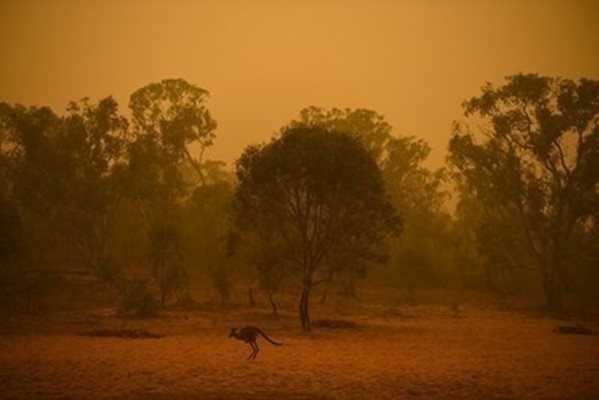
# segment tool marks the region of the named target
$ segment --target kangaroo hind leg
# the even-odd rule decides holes
[[[255,358],[253,358],[256,352],[256,349],[254,344],[255,343],[250,341],[250,342],[247,343],[251,345],[252,351],[248,357],[247,360],[252,360]]]
[[[253,344],[254,348],[255,346],[255,351],[253,355],[253,358],[251,359],[255,360],[260,350],[258,346],[257,342],[254,341]]]

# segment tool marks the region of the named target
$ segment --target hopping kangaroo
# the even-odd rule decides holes
[[[276,346],[280,346],[283,344],[274,341],[267,336],[262,330],[254,326],[247,326],[237,330],[236,328],[232,328],[228,338],[234,338],[245,342],[249,344],[252,348],[252,353],[249,355],[248,360],[254,360],[260,350],[257,344],[256,340],[259,335],[263,336],[267,341]]]

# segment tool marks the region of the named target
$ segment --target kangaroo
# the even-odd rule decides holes
[[[229,338],[234,338],[245,342],[249,344],[252,348],[252,353],[249,355],[248,360],[254,360],[260,350],[257,344],[256,340],[259,335],[263,336],[267,341],[276,346],[280,346],[283,344],[272,340],[260,329],[254,326],[245,326],[239,330],[232,328],[229,334]]]

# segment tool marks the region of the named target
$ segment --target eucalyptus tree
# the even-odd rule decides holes
[[[449,145],[451,163],[458,171],[462,180],[484,205],[504,208],[508,213],[511,208],[517,215],[529,253],[541,270],[547,306],[551,309],[560,309],[563,305],[562,296],[572,255],[574,232],[597,223],[596,217],[599,204],[599,82],[586,79],[575,81],[568,79],[545,77],[534,74],[521,74],[507,77],[505,84],[496,88],[490,84],[483,86],[481,95],[463,103],[466,116],[476,116],[480,128],[472,131],[467,124],[457,124]]]
[[[2,164],[6,169],[12,181],[13,194],[20,204],[43,220],[51,230],[69,241],[84,264],[108,279],[113,278],[114,271],[110,264],[108,248],[118,204],[124,193],[122,178],[128,129],[127,120],[118,113],[118,104],[111,96],[93,104],[87,98],[79,102],[71,102],[66,116],[59,116],[47,108],[2,105],[0,113],[2,135]]]
[[[165,79],[160,82],[147,85],[134,92],[130,97],[129,105],[132,113],[132,125],[135,139],[129,148],[129,186],[143,218],[145,230],[151,247],[152,273],[159,283],[163,305],[169,297],[182,288],[184,275],[181,224],[181,206],[183,201],[189,197],[195,187],[206,183],[206,164],[203,159],[204,151],[212,144],[215,134],[216,124],[205,103],[209,95],[207,91],[180,79]],[[184,173],[189,165],[195,172],[195,176]]]
[[[235,196],[235,223],[241,236],[256,236],[268,231],[275,235],[275,240],[263,241],[262,246],[280,255],[278,266],[291,268],[301,287],[299,313],[302,329],[310,329],[309,305],[311,291],[314,286],[327,280],[326,274],[322,270],[325,258],[339,247],[351,245],[354,258],[364,260],[379,260],[384,252],[383,243],[389,232],[399,232],[401,224],[386,193],[382,175],[372,155],[352,136],[318,127],[298,125],[284,130],[268,144],[251,146],[247,148],[237,162],[236,172],[239,183]]]
[[[398,135],[393,132],[393,128],[383,115],[373,110],[362,108],[337,108],[327,109],[311,106],[301,110],[298,118],[290,123],[290,127],[298,126],[323,127],[330,130],[345,132],[359,141],[375,159],[381,170],[386,188],[391,197],[392,203],[401,215],[404,223],[404,230],[400,239],[392,241],[390,263],[397,267],[384,273],[398,275],[401,286],[416,280],[420,283],[425,283],[434,275],[440,275],[439,269],[450,250],[447,239],[450,227],[449,217],[443,208],[447,196],[443,186],[447,176],[443,169],[432,170],[424,165],[431,153],[431,148],[426,141],[411,135]],[[349,255],[343,256],[345,250],[339,249],[334,256],[328,257],[327,264],[330,280],[340,275],[345,281],[344,293],[352,295],[355,278],[365,277],[366,265]],[[419,254],[421,259],[428,259],[427,263],[414,263],[414,254]],[[326,287],[322,299],[326,299],[327,291]]]

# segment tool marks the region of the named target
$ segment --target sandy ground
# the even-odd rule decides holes
[[[407,315],[389,317],[374,311],[370,317],[352,316],[362,327],[354,330],[316,329],[309,334],[299,333],[294,317],[272,320],[257,312],[230,312],[224,316],[208,312],[172,313],[157,321],[127,321],[128,326],[148,328],[168,335],[160,339],[99,338],[81,336],[76,333],[90,327],[121,323],[97,315],[64,317],[58,328],[35,333],[3,332],[0,336],[0,398],[114,399],[123,398],[227,399],[246,398],[262,399],[307,398],[340,399],[397,399],[401,398],[478,399],[528,398],[535,399],[599,399],[599,336],[564,335],[551,332],[561,321],[542,317],[495,311],[465,310],[458,319],[441,310],[430,308],[412,308]],[[257,323],[276,339],[285,342],[283,347],[273,347],[261,339],[261,352],[255,362],[245,360],[251,349],[244,343],[226,338],[228,327],[243,321]],[[49,325],[35,320],[30,322],[36,332],[35,324]]]

